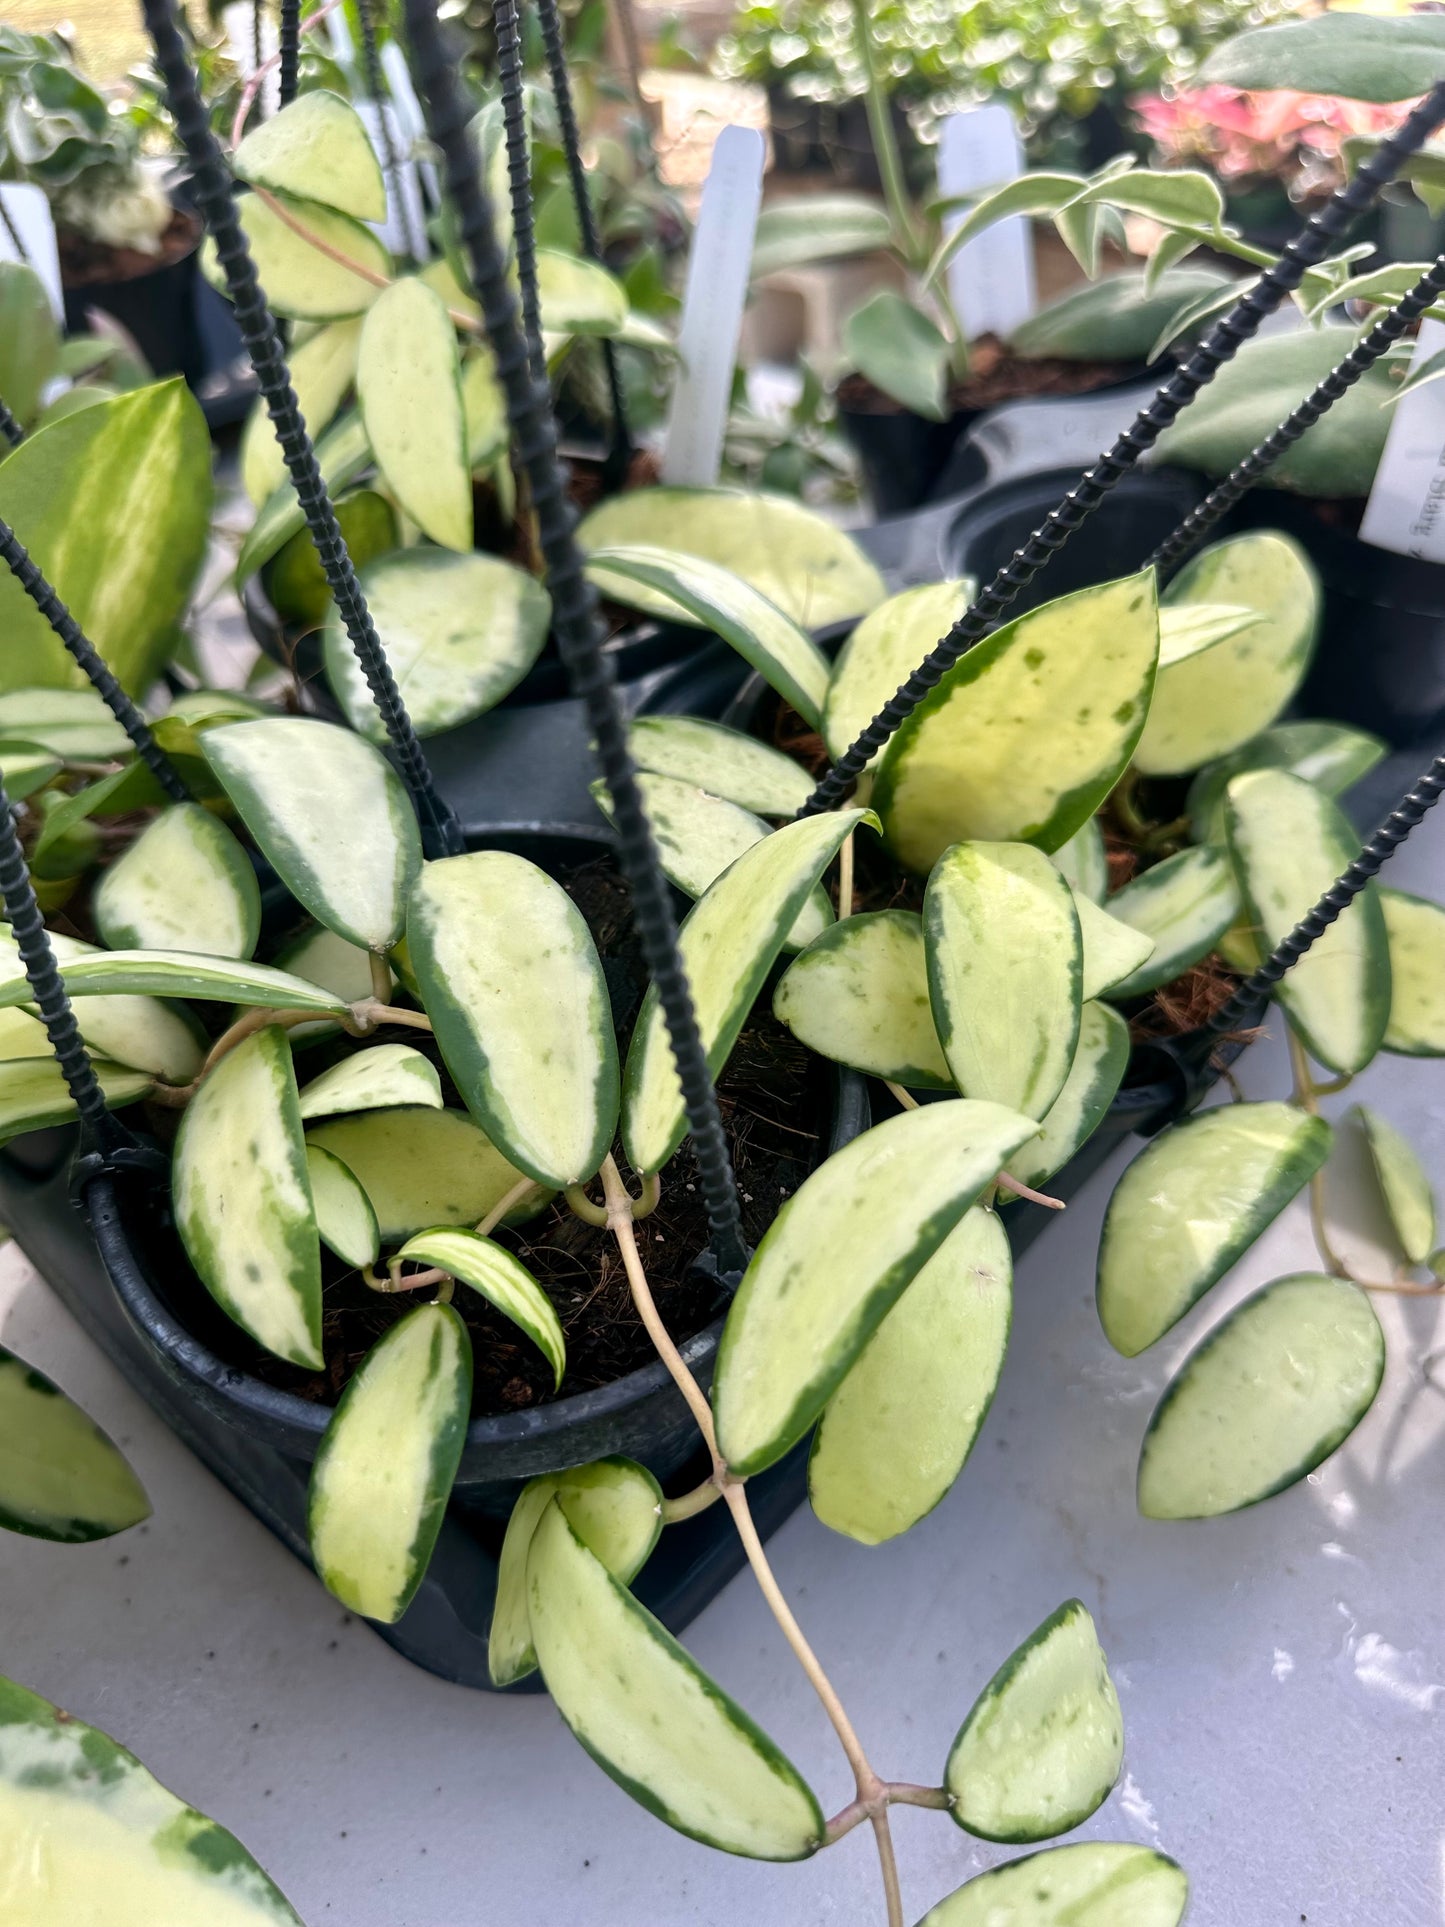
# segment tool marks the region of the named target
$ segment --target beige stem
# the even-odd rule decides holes
[[[878,1850],[887,1907],[888,1927],[905,1927],[897,1865],[886,1803],[870,1814]]]
[[[838,917],[841,921],[854,915],[854,878],[855,862],[854,833],[850,832],[844,841],[840,852]]]
[[[1012,1194],[1052,1210],[1061,1211],[1067,1208],[1064,1201],[1038,1191],[1014,1178],[1005,1171],[1001,1171],[995,1179],[996,1185]]]
[[[392,973],[385,957],[374,951],[368,953],[373,999],[382,1006],[388,1005],[392,989]]]
[[[245,85],[231,129],[230,144],[233,150],[239,145],[244,133],[245,123],[255,99],[268,75],[279,65],[281,56],[279,49],[258,66]],[[313,29],[332,13],[342,4],[342,0],[325,0],[325,4],[301,21],[298,28],[298,35]]]
[[[228,1029],[213,1045],[194,1084],[184,1089],[185,1098],[190,1096],[219,1061],[251,1034],[273,1023],[288,1029],[300,1024],[317,1020],[318,1012],[314,1010],[298,1010],[259,1008],[249,1010]],[[179,1095],[183,1087],[174,1087]]]
[[[385,1025],[422,1029],[429,1032],[434,1028],[430,1019],[424,1012],[391,1005],[375,998],[361,999],[350,1007],[351,1019],[349,1027],[354,1035],[363,1036]]]
[[[475,1228],[476,1235],[486,1237],[502,1222],[510,1212],[529,1192],[543,1188],[530,1178],[523,1178],[507,1192],[477,1224]]]
[[[675,1499],[665,1497],[662,1503],[661,1516],[664,1525],[678,1523],[695,1516],[708,1509],[722,1497],[721,1489],[714,1479],[710,1478],[697,1487]]]

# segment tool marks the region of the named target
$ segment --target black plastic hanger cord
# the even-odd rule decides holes
[[[19,423],[2,398],[0,398],[0,432],[12,448],[19,446],[25,438],[24,432]]]
[[[173,802],[190,802],[192,793],[154,737],[147,722],[8,524],[0,519],[0,556],[124,729],[137,753]]]
[[[299,29],[300,9],[299,0],[281,0],[279,36],[279,104],[282,109],[291,104],[297,96],[299,81]]]
[[[1445,291],[1445,257],[1443,253],[1402,299],[1384,315],[1296,409],[1196,506],[1145,562],[1162,574],[1187,556],[1229,510],[1260,481],[1288,449],[1352,387]]]
[[[433,857],[460,853],[465,846],[457,820],[438,792],[378,638],[300,412],[273,321],[236,213],[230,176],[189,65],[177,22],[174,0],[143,0],[143,9],[179,135],[192,164],[196,196],[215,246],[234,311],[330,589],[416,809],[426,853]]]
[[[1280,258],[1211,330],[1207,337],[1030,537],[922,663],[900,687],[818,786],[798,814],[803,817],[827,810],[842,800],[860,773],[948,670],[995,625],[997,620],[1200,391],[1333,246],[1445,117],[1445,82],[1439,82],[1361,168],[1352,182],[1334,195],[1284,251]]]
[[[546,385],[547,375],[537,276],[534,216],[518,0],[492,0],[504,126],[513,235],[513,251],[517,267],[524,329],[528,348],[529,367],[534,382]]]
[[[468,126],[468,110],[444,47],[432,0],[405,0],[406,28],[429,132],[443,159],[444,185],[458,216],[461,237],[496,358],[518,454],[530,486],[553,604],[554,633],[575,694],[583,701],[614,810],[620,863],[632,893],[637,928],[658,993],[679,1075],[719,1272],[739,1272],[746,1260],[738,1199],[719,1108],[680,954],[668,883],[662,873],[626,739],[626,724],[603,643],[595,593],[586,578],[556,452],[556,434],[547,390],[530,376],[527,349]]]

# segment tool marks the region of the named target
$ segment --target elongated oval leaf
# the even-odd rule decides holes
[[[236,178],[256,186],[325,205],[362,222],[386,221],[386,193],[381,168],[362,119],[351,104],[334,93],[316,89],[300,95],[271,118],[256,124],[243,138],[231,158]]]
[[[1428,13],[1399,17],[1376,17],[1344,12],[1241,31],[1212,52],[1199,77],[1210,84],[1265,91],[1283,89],[1385,103],[1413,99],[1424,85],[1445,70],[1445,20]]]
[[[344,999],[302,979],[265,965],[205,957],[196,952],[94,951],[61,964],[61,975],[72,998],[110,997],[118,993],[242,1003],[260,1008],[313,1009],[320,1013],[344,1015],[349,1007]],[[32,993],[28,978],[18,969],[0,981],[0,1008],[29,1003]]]
[[[456,331],[439,296],[413,276],[393,283],[374,301],[363,325],[357,361],[357,392],[369,442],[391,492],[424,533],[444,547],[467,554],[472,547],[472,498]]]
[[[617,334],[627,320],[629,303],[621,283],[600,264],[555,248],[539,247],[536,252],[538,294],[543,326],[550,334],[608,336]]]
[[[949,205],[952,210],[967,204],[965,218],[952,227],[928,266],[926,282],[936,281],[962,246],[1000,221],[1015,215],[1053,214],[1085,193],[1090,183],[1078,174],[1041,170],[1023,174],[1004,185],[982,194],[971,192]]]
[[[319,1251],[294,1074],[284,1031],[270,1025],[244,1038],[208,1074],[183,1115],[173,1160],[172,1191],[178,1231],[198,1275],[229,1316],[276,1357],[313,1369],[321,1368],[321,1289]]]
[[[228,725],[206,732],[202,740],[205,755],[253,838],[293,895],[316,920],[345,939],[379,952],[389,949],[402,934],[407,896],[421,868],[421,846],[415,818],[402,783],[380,752],[345,729],[307,719],[286,717]]]
[[[977,586],[969,578],[909,588],[879,604],[855,627],[836,660],[827,693],[821,730],[832,757],[840,757],[967,608]]]
[[[78,1543],[106,1538],[148,1518],[151,1508],[138,1479],[110,1439],[46,1377],[0,1347],[0,1528],[61,1543]]]
[[[1246,908],[1266,954],[1277,945],[1355,859],[1360,840],[1337,804],[1304,781],[1283,771],[1259,770],[1234,778],[1227,791],[1226,819],[1230,850]],[[1275,994],[1312,1056],[1336,1073],[1354,1073],[1365,1067],[1380,1047],[1389,1022],[1391,995],[1390,953],[1383,912],[1374,884],[1369,884],[1279,983]]]
[[[216,816],[196,803],[174,805],[157,817],[103,875],[93,897],[96,923],[104,942],[113,949],[192,950],[219,957],[248,958],[254,949],[260,929],[260,895],[254,868],[236,838]]]
[[[1383,1047],[1397,1053],[1418,1056],[1445,1056],[1445,974],[1440,963],[1445,954],[1445,907],[1397,890],[1381,888],[1379,894],[1386,925],[1391,969],[1391,1002]]]
[[[61,366],[61,337],[45,283],[33,267],[18,259],[0,262],[0,390],[21,427],[30,427],[40,409],[42,395]]]
[[[300,1093],[300,1114],[303,1119],[412,1105],[441,1109],[443,1102],[438,1071],[421,1052],[401,1044],[375,1045],[346,1057],[308,1084]]]
[[[1073,360],[1147,361],[1153,357],[1161,331],[1186,303],[1207,298],[1229,282],[1219,270],[1191,266],[1168,269],[1151,282],[1148,270],[1106,274],[1096,282],[1075,287],[1047,303],[1010,333],[1009,346],[1014,354],[1029,359],[1060,356]]]
[[[559,1389],[566,1369],[565,1339],[554,1307],[539,1283],[512,1253],[488,1238],[466,1230],[437,1228],[414,1235],[401,1249],[397,1258],[444,1270],[479,1293],[530,1337],[552,1366]]]
[[[634,1799],[675,1829],[721,1849],[763,1860],[805,1859],[823,1842],[823,1818],[814,1795],[771,1741],[696,1665],[683,1649],[588,1549],[557,1501],[548,1504],[533,1534],[528,1561],[528,1609],[537,1656],[546,1685],[564,1719],[590,1754]]]
[[[78,1114],[58,1063],[51,1057],[28,1057],[0,1064],[0,1144],[27,1132],[72,1122]],[[108,1108],[118,1108],[148,1097],[155,1086],[151,1075],[98,1061],[94,1065]]]
[[[1160,607],[1160,670],[1189,659],[1251,628],[1258,626],[1266,619],[1261,611],[1241,605],[1217,604],[1202,601],[1173,603],[1166,601]]]
[[[883,393],[913,413],[930,420],[943,421],[947,413],[946,393],[950,351],[948,341],[935,323],[899,291],[883,287],[845,317],[841,333],[841,348],[849,366]]]
[[[1129,1167],[1114,1190],[1104,1222],[1098,1260],[1097,1299],[1100,1318],[1108,1341],[1127,1357],[1138,1354],[1170,1329],[1228,1270],[1323,1164],[1333,1139],[1329,1125],[1283,1102],[1224,1105],[1175,1125],[1155,1139]]]
[[[330,321],[361,314],[373,304],[392,271],[391,257],[371,230],[359,222],[322,204],[285,194],[274,195],[275,208],[255,193],[239,199],[236,205],[259,278],[274,313],[293,319]],[[205,242],[201,257],[202,272],[223,294],[226,287],[210,241]],[[313,236],[332,252],[324,252],[311,240]]]
[[[679,943],[710,1071],[717,1077],[765,980],[799,914],[846,836],[862,821],[875,822],[869,811],[849,810],[788,824],[739,857],[695,905],[681,927]],[[630,1162],[638,1172],[658,1172],[677,1148],[687,1128],[684,1102],[655,985],[648,988],[632,1037],[625,1068],[622,1128]]]
[[[1154,943],[1153,953],[1129,975],[1115,983],[1110,994],[1119,1000],[1139,995],[1171,981],[1210,953],[1239,913],[1240,896],[1229,861],[1220,851],[1208,847],[1183,850],[1133,879],[1107,901],[1110,916],[1149,937]]]
[[[918,1927],[1180,1927],[1190,1890],[1183,1870],[1166,1856],[1140,1845],[1091,1841],[1050,1849],[1018,1859],[973,1878],[928,1912]]]
[[[305,526],[305,516],[289,478],[279,483],[260,509],[237,554],[236,581],[238,588]],[[367,467],[372,456],[359,410],[349,410],[335,421],[317,441],[316,454],[322,477],[332,498]]]
[[[925,873],[948,846],[962,838],[1026,841],[1051,850],[1068,840],[1097,809],[1134,753],[1154,685],[1159,632],[1152,575],[1139,575],[1072,594],[1009,624],[969,651],[904,723],[883,755],[873,795],[890,843],[905,868]]]
[[[1005,1355],[1011,1320],[1012,1261],[1007,1238],[995,1213],[975,1205],[944,1241],[883,1320],[827,1405],[816,1430],[809,1460],[809,1496],[815,1513],[827,1526],[865,1544],[880,1544],[906,1531],[940,1502],[961,1473],[991,1404]]]
[[[1008,1163],[1009,1176],[1036,1189],[1065,1166],[1091,1136],[1113,1103],[1128,1068],[1130,1053],[1129,1029],[1123,1018],[1103,1003],[1087,1002],[1082,1005],[1078,1042],[1068,1076],[1057,1098],[1042,1119],[1039,1130]]]
[[[928,883],[923,916],[930,998],[939,1040],[960,1092],[1042,1119],[1064,1088],[1079,1036],[1083,963],[1079,913],[1067,883],[1045,856],[1025,844],[970,843],[956,845],[939,860]]]
[[[1278,724],[1203,769],[1191,784],[1186,803],[1195,842],[1223,846],[1225,842],[1224,799],[1229,780],[1247,770],[1270,767],[1284,768],[1333,796],[1341,795],[1376,766],[1388,750],[1381,738],[1339,723],[1307,721]]]
[[[128,736],[94,689],[33,686],[9,689],[0,695],[0,737],[19,740],[46,750],[65,762],[122,759],[132,752]]]
[[[899,910],[854,915],[828,928],[785,973],[774,992],[773,1013],[808,1048],[862,1072],[918,1089],[953,1089],[953,1080],[935,1029],[930,1001],[922,921],[916,913]]]
[[[1032,1121],[995,1104],[946,1099],[893,1117],[867,1131],[820,1167],[782,1207],[748,1267],[727,1319],[719,1351],[713,1396],[720,1450],[733,1471],[749,1475],[776,1461],[807,1432],[889,1310],[1032,1129]]]
[[[1155,938],[1097,906],[1090,898],[1075,895],[1082,942],[1082,970],[1081,993],[1085,1002],[1116,991],[1153,957]]]
[[[1192,1351],[1157,1405],[1145,1436],[1139,1464],[1138,1504],[1146,1518],[1171,1519],[1211,1517],[1257,1503],[1301,1480],[1337,1448],[1361,1420],[1378,1390],[1385,1364],[1384,1337],[1367,1295],[1345,1279],[1302,1273],[1276,1282],[1246,1300]]]
[[[1034,1843],[1072,1830],[1098,1809],[1117,1781],[1123,1760],[1123,1723],[1119,1702],[1091,1616],[1080,1600],[1068,1600],[1015,1651],[980,1694],[952,1745],[945,1774],[953,1819],[968,1832],[993,1840]]]
[[[1091,817],[1069,840],[1050,853],[1052,861],[1065,877],[1076,897],[1085,896],[1097,904],[1103,904],[1108,893],[1109,871],[1102,831],[1096,817]]]
[[[1364,1136],[1385,1206],[1402,1252],[1413,1266],[1427,1262],[1436,1241],[1436,1209],[1431,1183],[1412,1144],[1387,1119],[1367,1105],[1355,1105],[1353,1115]]]
[[[792,817],[807,799],[813,786],[806,772],[790,758],[751,737],[722,725],[692,717],[659,715],[639,717],[628,729],[628,747],[639,769],[680,779],[764,817]]]
[[[362,1187],[341,1160],[318,1145],[308,1142],[306,1149],[307,1167],[319,1237],[343,1262],[354,1267],[375,1266],[380,1250],[380,1238],[376,1215]]]
[[[309,1130],[307,1142],[333,1153],[357,1177],[375,1212],[383,1243],[398,1243],[421,1229],[442,1225],[469,1226],[481,1221],[523,1177],[464,1112],[407,1107],[327,1120]],[[517,1222],[536,1213],[546,1196],[521,1201],[505,1222]]]
[[[150,996],[92,996],[78,998],[75,1015],[84,1040],[92,1052],[119,1065],[150,1072],[170,1084],[189,1084],[201,1067],[207,1045],[205,1036],[189,1012]],[[99,957],[96,947],[56,932],[49,932],[51,946],[62,967],[82,957]],[[23,975],[18,949],[8,928],[0,925],[0,969],[8,983]],[[47,1040],[43,1054],[50,1054]]]
[[[892,233],[886,212],[877,201],[859,195],[811,193],[774,202],[763,209],[757,220],[750,274],[754,281],[781,268],[795,268],[816,261],[849,257],[887,247]]]
[[[320,1445],[311,1475],[307,1529],[317,1572],[333,1595],[354,1611],[385,1624],[400,1619],[422,1581],[435,1544],[465,1442],[472,1387],[472,1350],[465,1325],[452,1307],[433,1303],[406,1314],[374,1345],[350,1379]]]
[[[354,380],[361,322],[354,319],[331,323],[289,351],[287,363],[301,412],[313,440],[317,440],[332,420]],[[241,464],[243,485],[250,500],[259,507],[278,489],[289,484],[283,455],[264,401],[256,402],[242,439]]]
[[[22,801],[47,785],[63,768],[62,761],[45,750],[20,743],[0,741],[0,768],[11,803]]]

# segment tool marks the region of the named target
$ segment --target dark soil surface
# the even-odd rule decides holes
[[[161,238],[160,254],[148,254],[135,249],[109,247],[70,230],[58,230],[57,241],[64,286],[74,288],[103,283],[115,283],[137,279],[182,258],[198,244],[203,230],[199,216],[188,210],[176,207]]]

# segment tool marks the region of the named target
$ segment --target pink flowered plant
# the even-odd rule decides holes
[[[1389,132],[1410,103],[1381,105],[1290,91],[1250,93],[1223,86],[1202,86],[1173,94],[1139,97],[1130,103],[1139,125],[1166,164],[1206,164],[1228,185],[1277,179],[1298,199],[1333,189],[1340,180],[1339,148],[1348,136]]]

